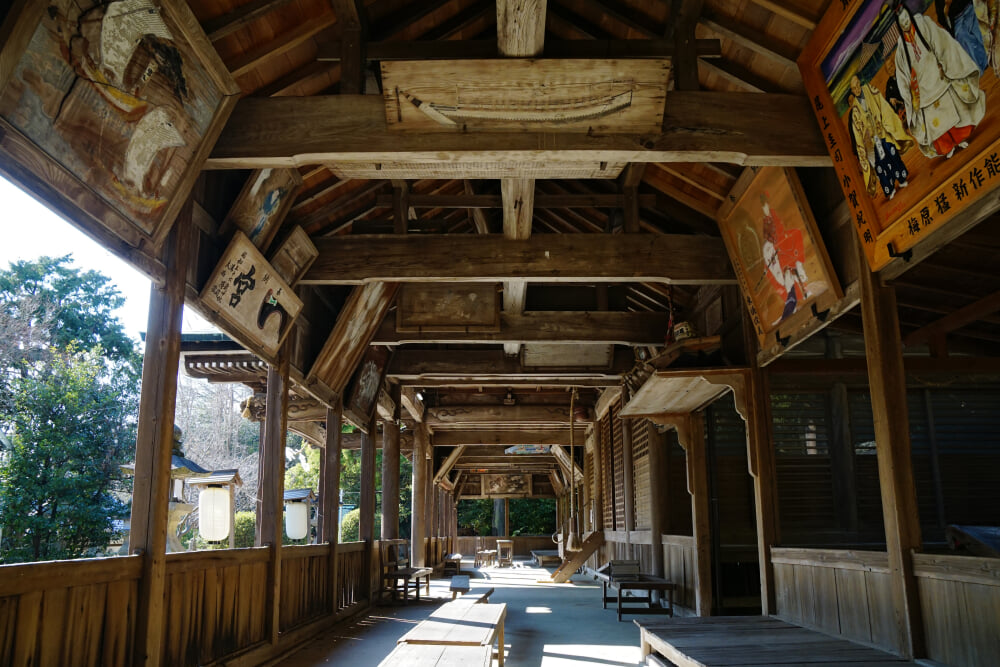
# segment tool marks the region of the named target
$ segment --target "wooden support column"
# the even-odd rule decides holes
[[[911,551],[921,549],[921,536],[912,466],[905,375],[895,294],[893,288],[884,286],[878,276],[863,269],[859,278],[862,315],[884,520],[897,634],[897,648],[906,658],[923,657],[925,653],[921,612]],[[860,266],[867,267],[862,257]]]
[[[424,563],[423,541],[426,535],[426,493],[427,463],[425,458],[429,443],[429,438],[426,425],[420,422],[415,429],[412,469],[411,559],[414,567],[422,567]]]
[[[320,535],[321,541],[329,543],[330,547],[328,566],[328,584],[331,603],[331,612],[336,613],[338,609],[337,564],[338,559],[340,490],[342,409],[339,400],[334,409],[328,409],[326,423],[326,446],[324,450],[325,458],[323,464],[324,479],[321,488],[321,505],[324,516],[321,526]]]
[[[130,553],[143,555],[142,572],[138,587],[134,664],[160,666],[165,622],[164,613],[165,561],[176,389],[181,337],[181,325],[190,238],[191,207],[189,203],[182,211],[165,245],[163,258],[166,265],[165,284],[160,286],[153,285],[151,289],[137,434],[136,458],[131,519]]]
[[[381,539],[386,540],[399,538],[399,496],[400,474],[400,456],[399,399],[399,385],[394,385],[393,389],[395,408],[394,421],[383,421],[382,486]]]
[[[393,179],[393,212],[394,234],[406,234],[409,216],[409,186],[406,180],[397,179]]]
[[[634,466],[632,428],[632,419],[620,419],[622,434],[623,497],[625,520],[625,528],[627,536],[628,550],[631,558],[635,558],[635,547],[631,542],[631,532],[635,530],[635,513]],[[629,390],[627,386],[622,387],[622,405],[627,405],[629,398]]]
[[[377,435],[376,423],[373,418],[367,425],[367,432],[363,434],[361,444],[361,464],[360,495],[359,540],[365,543],[362,568],[363,584],[362,596],[368,598],[369,604],[373,601],[374,592],[371,582],[371,574],[374,542],[375,490],[375,439]]]
[[[281,549],[283,533],[283,482],[284,478],[289,376],[287,343],[279,353],[278,364],[268,367],[265,427],[265,438],[259,454],[264,461],[261,467],[263,476],[259,479],[261,504],[258,509],[258,524],[257,541],[260,546],[269,545],[271,552],[268,570],[266,613],[267,634],[272,644],[277,644],[279,631]]]
[[[666,482],[669,478],[667,474],[667,437],[650,424],[648,428],[648,464],[649,468],[648,483],[648,495],[650,506],[650,529],[652,536],[652,550],[651,575],[663,577],[665,572],[664,555],[661,537],[666,531],[665,520],[668,507],[668,486]]]

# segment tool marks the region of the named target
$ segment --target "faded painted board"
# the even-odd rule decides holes
[[[318,251],[307,234],[300,226],[296,226],[271,257],[271,264],[279,276],[290,286],[295,286],[318,256]]]
[[[507,59],[500,68],[494,60],[439,61],[432,63],[413,61],[383,62],[381,66],[388,129],[405,131],[453,130],[506,131],[514,129],[640,133],[656,133],[661,129],[666,91],[670,73],[669,60],[620,61]]]
[[[224,224],[231,225],[240,230],[264,253],[291,207],[303,181],[298,171],[294,169],[273,168],[257,170],[252,173],[225,218]]]
[[[521,363],[524,368],[570,368],[577,367],[600,368],[611,368],[613,360],[614,345],[592,344],[584,344],[580,345],[551,343],[527,343],[521,346]]]
[[[840,633],[847,638],[867,642],[871,641],[870,617],[866,589],[865,572],[857,570],[836,569],[836,582],[840,627]]]
[[[24,50],[18,55],[3,50],[2,61],[17,60],[0,95],[0,116],[35,148],[37,165],[58,165],[55,173],[34,173],[43,184],[55,177],[93,192],[99,202],[84,212],[93,225],[104,226],[104,216],[126,221],[156,245],[160,245],[186,198],[240,91],[185,3],[174,0],[128,0],[108,2],[58,0],[48,5],[26,46],[16,39],[7,48]]]
[[[366,417],[370,416],[374,410],[385,375],[391,354],[388,348],[381,346],[369,346],[355,374],[349,398],[346,408]]]
[[[521,162],[506,160],[498,163],[480,160],[456,160],[445,163],[423,163],[394,161],[375,163],[368,161],[360,162],[342,161],[326,164],[330,171],[340,179],[486,179],[519,178],[544,179],[550,178],[583,179],[613,179],[619,176],[626,163],[614,162],[548,161],[544,163]]]
[[[396,328],[397,332],[454,332],[459,331],[500,332],[500,298],[497,284],[470,283],[466,284],[405,284],[401,286],[397,298],[397,311]]]
[[[303,308],[303,303],[261,254],[245,234],[237,231],[208,282],[201,291],[200,298],[206,308],[216,313],[240,333],[269,354],[276,355],[293,322]]]
[[[531,495],[532,483],[532,476],[521,474],[485,474],[481,476],[482,483],[482,496],[487,497],[525,497]]]

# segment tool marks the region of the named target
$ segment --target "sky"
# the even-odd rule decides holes
[[[0,175],[0,239],[0,268],[6,270],[12,261],[36,259],[44,255],[56,257],[71,254],[74,266],[82,270],[95,270],[109,277],[126,299],[125,305],[116,312],[129,335],[138,341],[140,332],[146,331],[150,288],[150,281],[145,276],[111,253]],[[183,332],[217,332],[213,326],[192,310],[185,308],[183,323]]]

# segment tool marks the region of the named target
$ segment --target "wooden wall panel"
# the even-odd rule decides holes
[[[650,485],[650,475],[648,449],[648,429],[651,423],[647,420],[632,420],[633,466],[634,488],[634,502],[635,530],[650,530],[650,504],[651,500]]]
[[[664,576],[678,585],[674,593],[674,603],[690,610],[695,610],[696,600],[696,586],[694,580],[694,546],[693,537],[682,535],[663,535],[660,540],[664,555]]]

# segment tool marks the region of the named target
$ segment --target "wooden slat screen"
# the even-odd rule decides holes
[[[641,420],[632,420],[634,497],[634,503],[635,529],[640,530],[650,529],[650,475],[648,449],[648,431],[650,424],[646,419]]]
[[[612,446],[614,494],[614,530],[621,530],[625,529],[624,478],[623,447],[623,437],[621,420],[618,416],[622,405],[620,398],[609,408],[612,430]]]
[[[711,456],[710,469],[712,473],[711,484],[716,491],[713,495],[717,520],[719,542],[723,549],[731,547],[751,552],[756,552],[756,524],[752,478],[749,474],[745,423],[736,410],[731,392],[713,403],[706,413],[706,433]]]
[[[600,453],[602,468],[601,475],[603,507],[602,508],[604,529],[614,530],[614,474],[613,469],[611,416],[609,411],[600,421]]]
[[[586,509],[585,519],[587,531],[593,527],[597,512],[601,511],[601,508],[597,508],[593,495],[594,483],[594,469],[595,461],[594,450],[586,450],[584,456],[584,486],[589,505]]]

